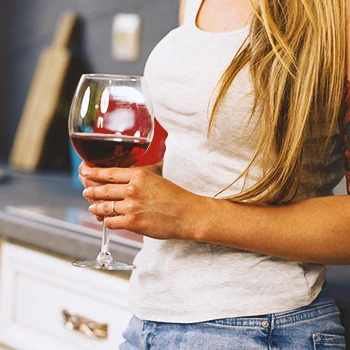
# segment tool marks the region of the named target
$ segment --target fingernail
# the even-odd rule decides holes
[[[88,197],[90,192],[88,188],[87,188],[83,190],[82,194],[84,197]]]
[[[93,204],[88,207],[89,212],[93,212],[95,210],[96,206],[97,205]]]

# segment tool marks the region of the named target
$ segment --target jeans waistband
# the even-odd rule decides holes
[[[325,316],[331,314],[338,314],[339,311],[334,301],[327,297],[321,296],[309,305],[285,312],[281,313],[275,313],[264,315],[245,317],[222,319],[208,321],[208,323],[222,325],[242,327],[266,327],[263,325],[271,325],[273,324],[277,326],[300,322]]]
[[[328,301],[330,302],[315,305],[311,304],[308,306],[294,310],[290,312],[283,313],[277,314],[273,314],[275,321],[274,323],[277,325],[280,325],[300,322],[322,317],[327,315],[334,314],[339,314],[339,311],[336,305],[333,301]]]

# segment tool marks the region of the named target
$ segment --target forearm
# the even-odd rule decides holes
[[[338,196],[317,198],[301,201],[281,207],[251,204],[240,204],[218,199],[200,196],[187,191],[166,179],[140,168],[90,168],[83,164],[80,168],[81,177],[86,188],[83,194],[85,198],[95,203],[89,209],[93,215],[107,216],[105,223],[109,229],[125,229],[157,239],[193,240],[211,243],[296,261],[330,264],[350,264],[350,196]],[[119,215],[111,214],[111,199],[115,210]]]
[[[301,201],[283,207],[263,206],[232,203],[224,200],[208,199],[205,212],[209,215],[200,215],[200,230],[194,233],[196,240],[222,245],[255,252],[295,261],[330,264],[350,264],[350,198],[346,196],[335,196],[333,197],[325,197]]]

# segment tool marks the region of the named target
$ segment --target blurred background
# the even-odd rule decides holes
[[[0,103],[2,107],[0,115],[0,162],[7,162],[11,153],[11,149],[39,59],[44,49],[51,45],[61,16],[65,11],[73,11],[77,16],[77,21],[68,48],[72,60],[66,77],[65,88],[65,96],[62,96],[58,106],[59,120],[55,122],[56,155],[49,164],[44,164],[40,167],[58,169],[68,169],[70,165],[67,156],[67,119],[70,100],[78,79],[82,73],[107,73],[141,75],[147,58],[152,49],[163,36],[173,28],[177,26],[178,1],[166,0],[64,0],[57,1],[49,0],[13,0],[15,1],[0,1],[0,64],[2,71],[0,82]],[[138,15],[141,25],[139,29],[139,40],[136,44],[139,48],[138,57],[127,60],[113,58],[113,25],[115,15],[123,13]]]

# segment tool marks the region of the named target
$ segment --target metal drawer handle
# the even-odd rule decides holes
[[[77,315],[70,314],[67,310],[62,310],[62,314],[64,325],[68,329],[77,331],[81,333],[90,338],[96,339],[97,338],[102,339],[106,339],[108,336],[108,324],[102,324]]]

